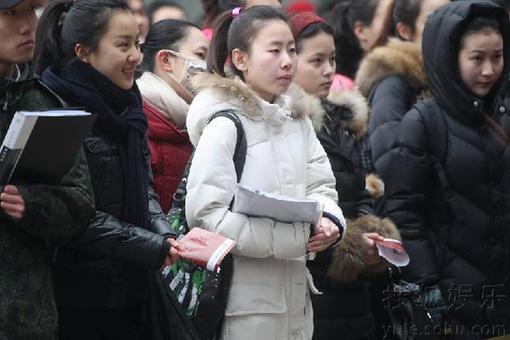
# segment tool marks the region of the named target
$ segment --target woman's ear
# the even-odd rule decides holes
[[[353,32],[356,37],[359,41],[361,47],[363,48],[367,44],[368,40],[367,31],[365,25],[360,21],[358,20],[354,22],[353,28]]]
[[[78,42],[75,46],[74,51],[78,59],[85,63],[89,64],[90,62],[90,57],[89,59],[90,54],[88,50],[83,46],[79,43]]]
[[[232,62],[236,69],[237,69],[242,72],[246,72],[248,70],[247,65],[248,57],[247,53],[244,52],[238,49],[234,49],[232,52]]]
[[[396,26],[396,30],[399,36],[404,40],[408,41],[412,41],[413,39],[413,35],[414,35],[411,29],[408,25],[401,23],[403,22],[398,22]]]
[[[175,67],[174,62],[175,58],[167,51],[165,50],[161,50],[157,52],[156,56],[155,61],[158,67],[166,72],[173,72],[173,71]]]

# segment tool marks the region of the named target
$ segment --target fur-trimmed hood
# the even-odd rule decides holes
[[[328,275],[331,279],[337,282],[348,282],[356,280],[362,273],[373,274],[381,273],[391,265],[383,258],[376,264],[368,266],[364,263],[364,258],[362,249],[366,246],[363,237],[363,233],[377,233],[386,238],[401,240],[400,233],[392,221],[388,218],[382,219],[373,215],[366,215],[364,216],[347,222],[347,227],[343,238],[333,252],[331,265],[329,266]]]
[[[248,118],[255,121],[264,121],[273,126],[281,126],[286,120],[295,119],[304,119],[322,110],[320,100],[308,94],[297,85],[292,84],[287,92],[277,97],[273,104],[262,99],[239,78],[226,78],[215,74],[201,73],[193,77],[191,82],[194,92],[197,93],[190,108],[187,121],[188,132],[193,145],[197,142],[210,117],[215,113],[221,110],[231,109]]]
[[[214,91],[220,101],[226,101],[233,105],[243,109],[243,114],[251,118],[259,117],[263,112],[262,107],[264,101],[243,82],[239,79],[222,77],[216,74],[204,73],[200,73],[193,77],[192,82],[193,90],[198,93],[206,89]],[[276,103],[281,104],[289,104],[286,108],[290,109],[290,116],[293,118],[302,118],[313,114],[320,109],[320,101],[314,97],[308,94],[297,85],[292,84],[288,91],[277,99]]]
[[[331,91],[326,100],[323,101],[321,107],[311,118],[313,124],[314,130],[318,133],[326,127],[327,111],[333,111],[342,110],[337,113],[342,114],[341,120],[343,128],[350,131],[357,138],[363,137],[368,132],[368,120],[369,108],[366,100],[359,91],[355,90],[349,91],[337,90],[339,91]],[[346,110],[350,113],[347,115],[341,113]],[[334,114],[333,112],[329,114]]]
[[[415,85],[417,89],[421,90],[427,88],[427,80],[421,50],[418,44],[411,42],[403,41],[396,39],[390,39],[388,43],[384,46],[379,47],[370,52],[363,60],[358,70],[355,80],[355,84],[363,96],[368,97],[376,85],[383,79],[389,76],[398,75]]]

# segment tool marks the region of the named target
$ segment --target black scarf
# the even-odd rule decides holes
[[[124,177],[124,215],[120,219],[142,227],[148,227],[148,171],[142,149],[147,127],[147,119],[143,111],[142,98],[136,84],[129,90],[124,90],[120,88],[88,64],[76,60],[66,65],[58,76],[48,67],[41,76],[41,80],[55,92],[73,105],[82,106],[92,113],[97,115],[96,126],[115,142],[118,148]]]

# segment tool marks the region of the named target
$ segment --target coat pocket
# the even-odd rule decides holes
[[[287,312],[287,307],[285,299],[285,292],[282,283],[255,284],[239,283],[234,283],[231,287],[230,293],[225,315],[228,317],[231,316],[238,316],[256,314],[282,314]]]

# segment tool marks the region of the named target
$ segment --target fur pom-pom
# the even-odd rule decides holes
[[[384,183],[380,177],[373,173],[369,173],[365,178],[365,187],[367,191],[368,191],[373,198],[379,198],[383,196],[384,194],[385,186],[384,188]]]
[[[333,281],[340,282],[348,282],[356,280],[362,273],[379,273],[384,271],[390,265],[387,261],[383,259],[376,264],[371,266],[366,266],[364,262],[364,253],[363,248],[366,244],[363,235],[365,233],[377,233],[386,238],[401,240],[400,235],[396,227],[389,218],[382,219],[373,215],[367,215],[348,222],[343,239],[333,251],[331,264],[328,269],[328,275]]]

